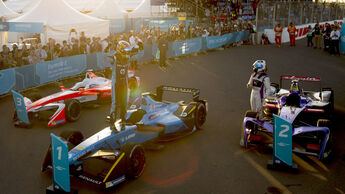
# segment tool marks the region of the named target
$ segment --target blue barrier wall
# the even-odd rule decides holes
[[[115,53],[111,52],[109,53],[97,53],[84,55],[80,55],[57,59],[39,64],[20,67],[2,70],[0,72],[0,95],[8,93],[13,89],[20,90],[36,86],[55,81],[59,79],[79,74],[88,69],[100,70],[106,67],[111,67],[110,62],[111,64],[112,59],[106,56],[108,56]],[[175,57],[183,55],[216,48],[224,45],[246,40],[248,39],[249,33],[248,31],[241,31],[219,36],[214,36],[203,38],[196,38],[183,41],[169,43],[169,49],[167,55],[168,58]],[[144,51],[143,51],[132,57],[132,60],[145,61],[155,60],[158,51],[157,44],[153,45],[144,45]]]
[[[51,82],[62,78],[76,75],[85,71],[87,66],[86,65],[86,55],[76,55],[78,56],[74,56],[65,58],[61,58],[36,65],[36,75],[39,79],[39,83],[42,84],[49,82]]]

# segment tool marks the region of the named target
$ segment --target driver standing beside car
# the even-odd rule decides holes
[[[247,87],[252,89],[250,99],[251,110],[259,113],[259,119],[262,119],[262,110],[264,98],[269,96],[270,94],[270,79],[266,73],[267,72],[267,68],[265,60],[258,60],[254,62],[253,67],[253,72],[250,77]]]

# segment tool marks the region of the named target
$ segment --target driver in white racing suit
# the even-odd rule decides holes
[[[265,60],[258,60],[254,62],[253,67],[253,71],[254,71],[251,75],[249,81],[247,85],[247,88],[252,88],[250,99],[251,110],[259,113],[259,119],[262,119],[262,110],[264,99],[270,95],[270,79],[266,73],[267,72],[267,68]]]

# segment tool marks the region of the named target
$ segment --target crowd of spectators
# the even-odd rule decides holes
[[[143,50],[143,45],[158,44],[160,37],[165,37],[170,42],[200,37],[215,36],[219,36],[228,33],[244,30],[249,30],[252,36],[255,30],[254,20],[244,20],[239,17],[245,14],[255,14],[256,7],[259,0],[251,0],[253,7],[249,9],[243,7],[243,2],[240,0],[233,0],[228,2],[224,1],[206,0],[202,0],[198,2],[205,8],[204,12],[206,19],[186,25],[184,22],[170,26],[166,31],[161,30],[159,26],[142,26],[139,31],[131,31],[127,33],[110,34],[107,38],[103,39],[96,37],[87,37],[84,32],[78,32],[72,28],[67,38],[60,43],[50,37],[45,45],[41,44],[39,35],[32,39],[28,45],[21,37],[17,44],[13,44],[11,50],[7,45],[3,45],[0,54],[0,70],[5,69],[40,63],[58,58],[71,56],[75,55],[114,51],[118,41],[123,40],[128,41],[132,47],[138,50]]]
[[[188,25],[181,23],[170,26],[167,30],[163,31],[159,26],[142,26],[139,31],[131,31],[128,33],[110,34],[107,38],[103,39],[96,37],[87,37],[84,32],[78,33],[75,29],[71,29],[68,38],[61,43],[56,42],[53,38],[49,38],[45,45],[41,44],[39,36],[38,36],[27,44],[22,37],[17,44],[13,44],[11,49],[6,45],[2,45],[2,52],[0,52],[0,69],[5,69],[40,63],[58,58],[82,54],[86,54],[102,52],[109,52],[115,50],[118,41],[123,40],[128,41],[134,49],[143,49],[143,44],[157,44],[160,37],[166,37],[169,42],[180,41],[192,38],[212,36],[221,35],[232,32],[248,29],[248,23],[238,20],[230,20],[226,21],[217,21],[209,23],[195,23]]]
[[[322,39],[323,41],[323,47],[324,51],[328,52],[332,55],[340,55],[339,44],[340,44],[341,32],[341,28],[338,22],[335,21],[334,24],[332,24],[326,23],[324,27],[323,27],[318,23],[317,22],[313,28],[310,24],[308,27],[307,38],[307,44],[308,48],[309,46],[315,49],[319,48],[320,50],[322,47]]]

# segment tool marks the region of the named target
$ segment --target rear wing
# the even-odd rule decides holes
[[[305,77],[295,76],[285,75],[281,75],[280,78],[280,88],[282,88],[282,81],[285,80],[297,80],[301,81],[314,82],[319,82],[320,84],[320,88],[321,86],[321,78],[315,77]]]
[[[199,100],[200,90],[198,89],[192,88],[188,88],[172,86],[170,86],[162,85],[156,88],[157,99],[158,101],[162,101],[162,99],[164,91],[170,91],[174,92],[187,93],[192,94],[194,102]]]

